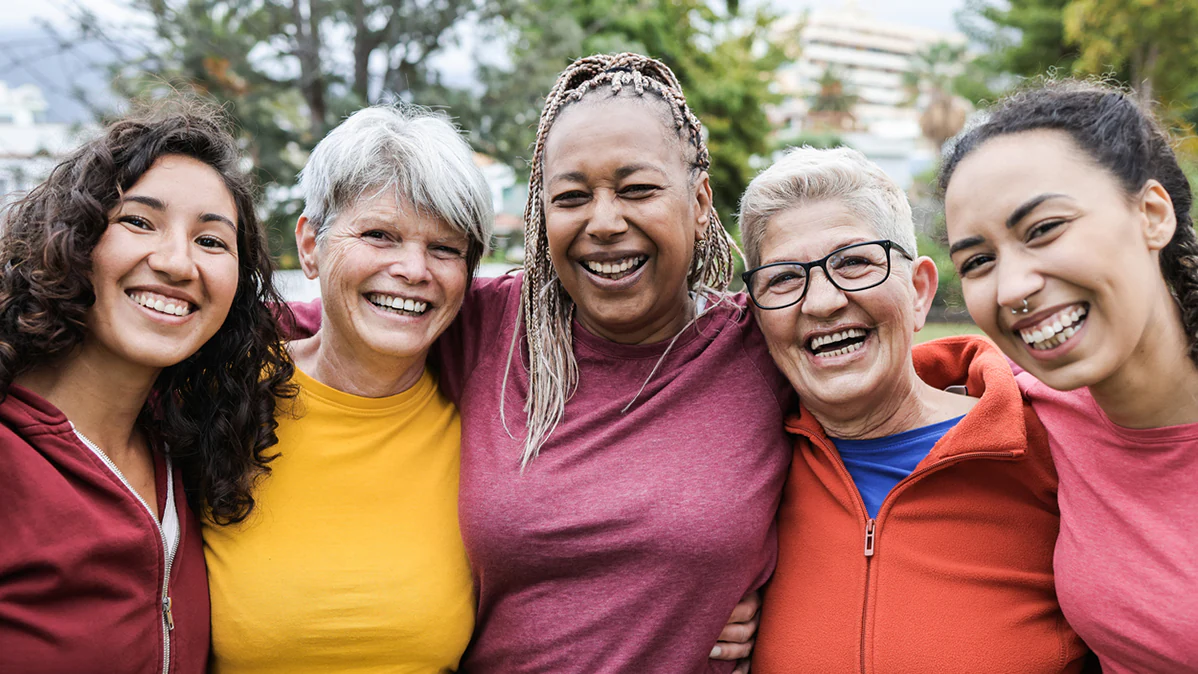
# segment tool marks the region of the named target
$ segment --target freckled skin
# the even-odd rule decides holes
[[[1003,136],[988,141],[959,163],[946,192],[946,211],[950,246],[971,240],[977,242],[954,253],[953,262],[961,273],[965,301],[974,320],[1015,362],[1055,389],[1068,390],[1084,386],[1100,386],[1148,352],[1153,327],[1177,323],[1176,309],[1159,270],[1159,253],[1177,225],[1166,193],[1149,190],[1129,199],[1113,175],[1092,163],[1064,132],[1041,130]],[[1075,347],[1051,361],[1037,359],[1013,328],[1023,315],[1011,313],[1010,308],[1020,306],[1027,297],[1031,312],[1085,302],[1090,309]],[[1043,202],[1010,228],[1006,221],[1017,207],[1042,194],[1061,195]]]
[[[808,409],[821,419],[848,419],[854,416],[886,418],[886,414],[877,414],[905,397],[897,393],[913,390],[918,383],[911,360],[913,333],[922,328],[936,285],[934,262],[921,257],[915,266],[895,250],[891,252],[891,276],[878,287],[847,293],[834,287],[821,270],[813,270],[805,298],[794,306],[773,310],[756,309],[756,316],[773,357]],[[801,205],[778,214],[768,221],[761,248],[761,263],[816,260],[843,246],[880,239],[877,232],[837,200]],[[810,333],[850,324],[873,330],[864,347],[843,364],[833,366],[815,357],[806,347]]]
[[[125,200],[109,214],[109,225],[92,253],[91,279],[97,300],[87,313],[87,333],[81,353],[94,354],[152,372],[179,363],[198,351],[223,325],[236,293],[239,274],[235,225],[239,220],[233,198],[217,171],[196,159],[169,154],[159,159],[125,194]],[[132,300],[126,292],[144,286],[170,287],[194,301],[194,310],[184,321],[169,322],[160,320]],[[142,196],[162,203],[162,210],[131,199]],[[214,214],[229,222],[207,217]]]
[[[578,320],[593,333],[613,341],[631,343],[660,341],[674,336],[689,319],[691,311],[686,280],[697,241],[706,227],[711,206],[711,192],[705,171],[693,176],[685,158],[686,148],[649,102],[624,100],[584,102],[568,107],[554,124],[545,143],[545,215],[550,257],[562,284],[576,304]],[[649,256],[634,286],[614,291],[600,287],[579,262],[585,255],[613,251]]]
[[[331,224],[324,240],[317,243],[302,219],[297,229],[302,261],[309,278],[320,278],[323,313],[321,332],[326,343],[337,343],[336,351],[346,360],[376,364],[380,370],[387,368],[386,361],[417,361],[421,367],[433,342],[454,321],[464,299],[467,277],[467,237],[440,219],[421,212],[406,203],[398,203],[394,192],[389,191],[361,200],[355,207],[344,212]],[[426,301],[431,305],[425,314],[418,317],[403,316],[377,308],[366,299],[372,292]]]

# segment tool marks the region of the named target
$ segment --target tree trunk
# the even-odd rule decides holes
[[[320,16],[317,9],[318,3],[313,1],[308,4],[308,15],[305,19],[303,8],[303,0],[292,0],[292,10],[296,33],[296,46],[295,53],[300,63],[300,90],[309,108],[310,120],[310,130],[314,139],[318,140],[324,135],[327,112],[325,97],[324,79],[321,73],[320,60]]]

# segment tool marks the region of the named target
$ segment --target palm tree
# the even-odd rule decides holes
[[[965,60],[965,46],[940,42],[931,45],[915,54],[911,61],[911,69],[904,74],[904,84],[908,91],[910,103],[914,104],[921,100],[926,100],[920,118],[921,132],[939,152],[945,142],[957,134],[963,127],[971,107],[967,100],[955,94],[956,79],[961,76]],[[926,99],[921,98],[921,94],[926,94]]]
[[[853,130],[856,126],[856,119],[852,111],[860,98],[847,89],[843,80],[830,65],[817,82],[819,90],[811,97],[808,115],[809,121],[816,127],[840,130]]]

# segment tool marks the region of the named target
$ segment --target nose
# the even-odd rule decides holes
[[[1044,287],[1044,278],[1036,267],[1034,258],[1019,251],[1012,251],[995,259],[993,272],[997,280],[996,301],[999,306],[1009,309],[1023,308],[1024,301],[1039,292]]]
[[[615,194],[604,191],[596,192],[593,204],[593,209],[587,222],[586,229],[587,234],[604,241],[617,238],[628,230],[628,224],[622,214]]]
[[[409,284],[415,285],[430,280],[430,272],[426,255],[426,249],[424,245],[417,242],[406,242],[397,248],[395,258],[387,270],[392,276],[403,279]]]
[[[831,316],[848,304],[846,293],[835,286],[829,279],[823,268],[812,268],[808,274],[806,294],[801,304],[802,310],[805,314],[821,318]]]
[[[154,271],[165,276],[172,281],[185,281],[195,278],[197,269],[192,241],[186,227],[170,227],[165,229],[147,260],[149,267]]]

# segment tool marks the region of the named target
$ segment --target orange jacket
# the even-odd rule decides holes
[[[788,431],[796,436],[794,457],[779,512],[779,557],[776,571],[766,591],[752,671],[756,673],[1003,673],[1077,672],[1086,649],[1064,620],[1054,592],[1052,556],[1059,525],[1055,474],[1042,424],[1022,399],[1008,362],[995,346],[978,337],[952,337],[917,346],[914,351],[915,370],[924,381],[939,388],[962,384],[980,401],[885,498],[875,520],[869,518],[856,486],[819,423],[803,408],[786,422]]]

